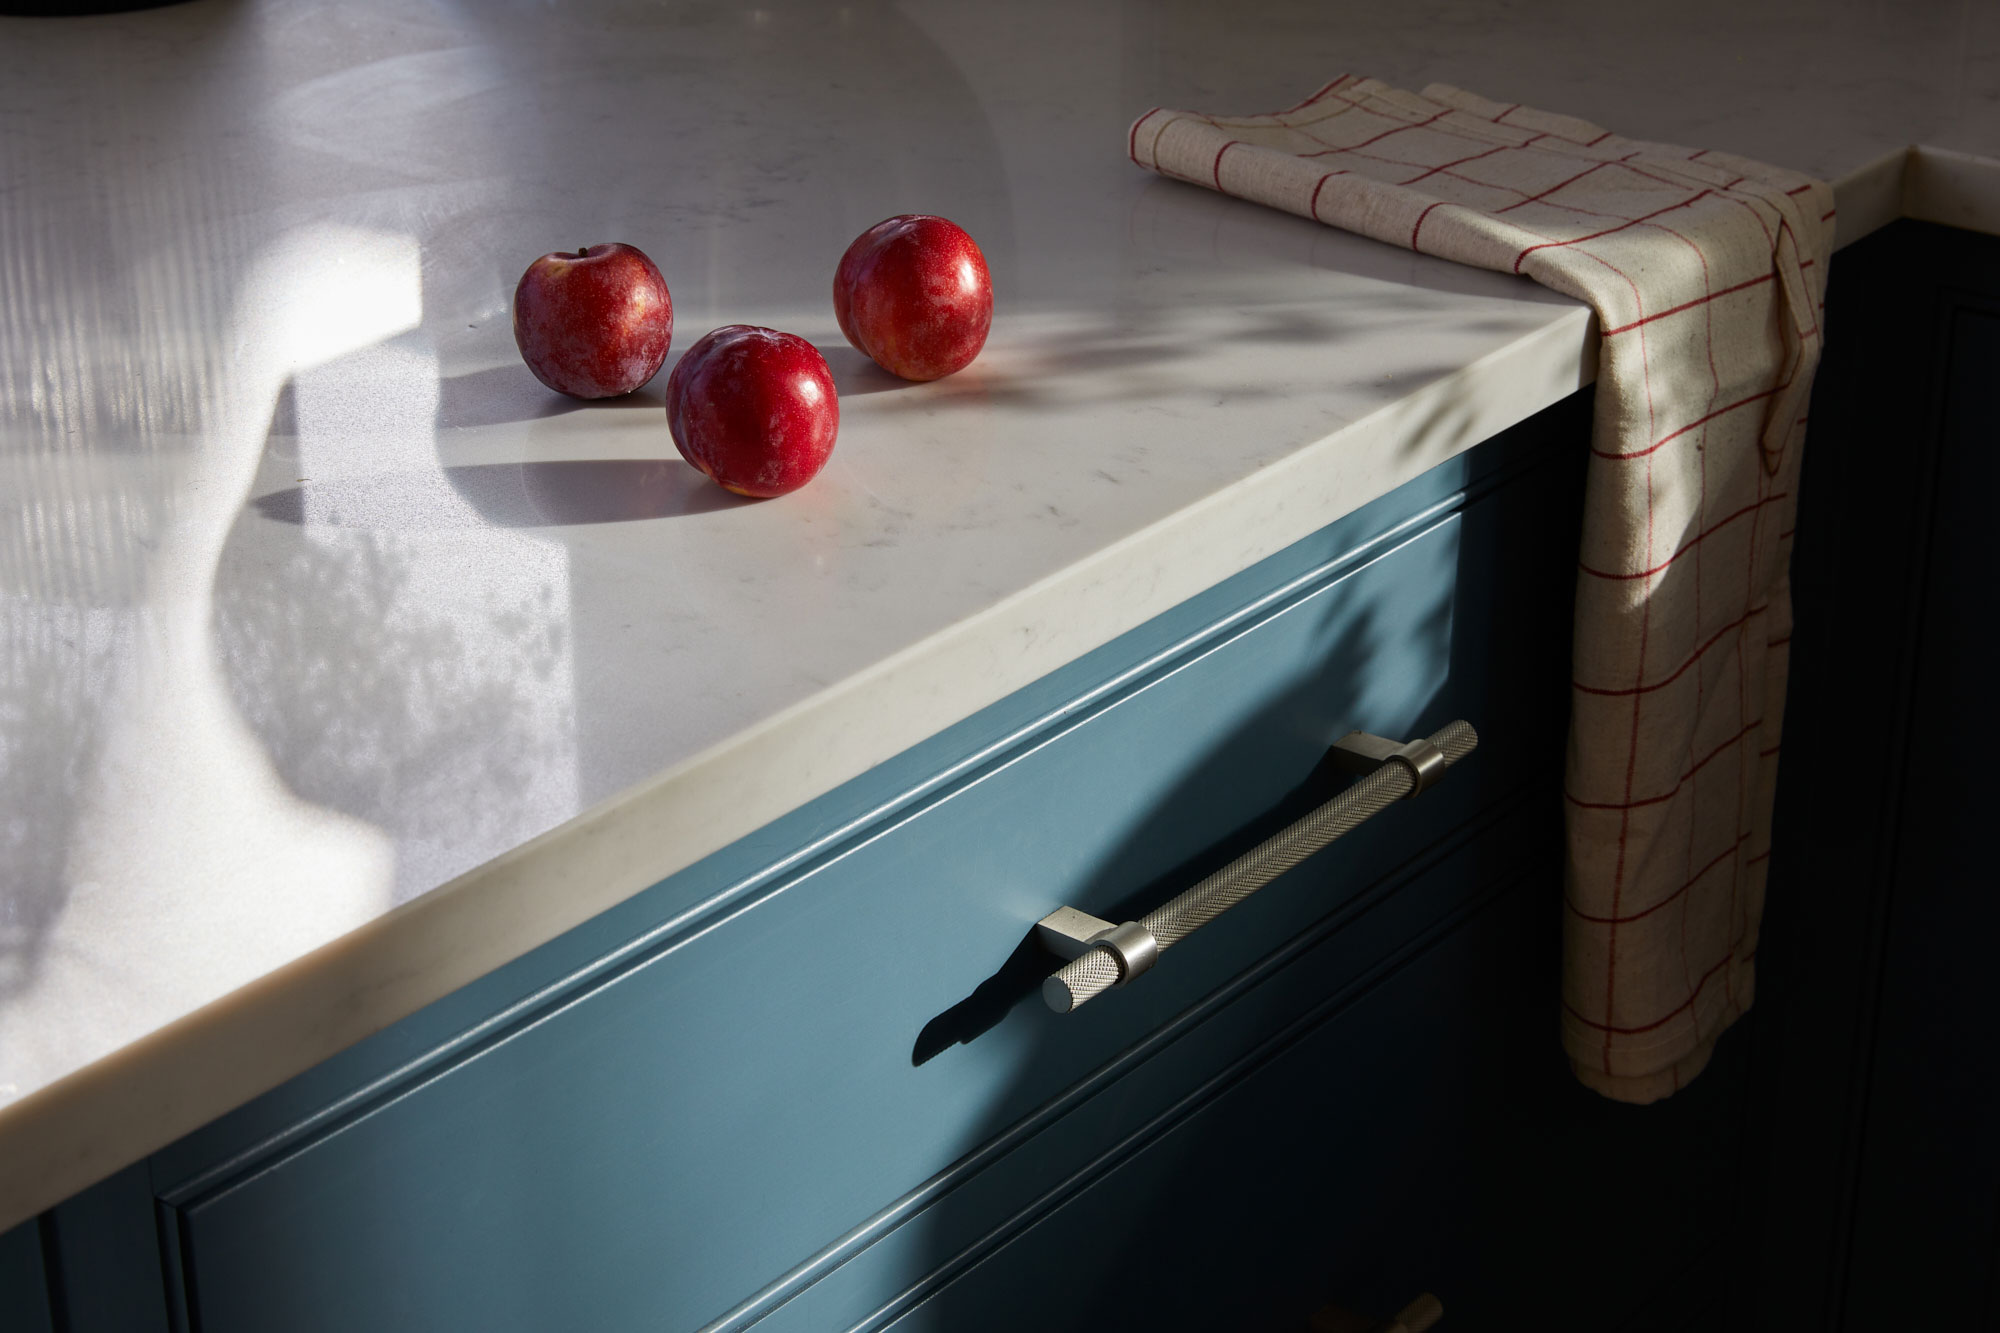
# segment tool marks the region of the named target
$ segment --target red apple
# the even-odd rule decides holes
[[[805,486],[821,469],[835,444],[839,418],[838,396],[826,361],[810,342],[789,333],[746,325],[728,325],[709,332],[686,352],[668,379],[666,409],[670,430],[683,458],[726,489],[745,496],[768,499]]]
[[[970,363],[983,347],[992,319],[991,282],[982,251],[965,231],[945,218],[927,215],[899,215],[872,226],[850,245],[839,264],[832,289],[838,325],[851,344],[889,371],[905,379],[926,381],[952,374]]]
[[[514,335],[525,363],[542,383],[560,392],[587,399],[624,395],[647,383],[664,363],[671,341],[673,314],[670,293],[657,267],[636,247],[616,243],[590,246],[574,253],[555,252],[537,259],[522,276],[515,293],[513,312]]]

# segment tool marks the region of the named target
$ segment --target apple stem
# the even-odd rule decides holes
[[[578,258],[583,258],[587,257],[587,251],[589,247],[579,247],[578,254]]]

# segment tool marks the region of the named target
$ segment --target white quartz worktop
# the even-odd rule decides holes
[[[1588,312],[1527,282],[1419,257],[1140,172],[1122,157],[1124,126],[1154,104],[1251,111],[1286,105],[1346,69],[1417,87],[1432,79],[1583,116],[1637,137],[1704,144],[1841,178],[1846,238],[1922,199],[1944,221],[2000,217],[1981,178],[1935,156],[1927,194],[1893,154],[1912,141],[1977,153],[2000,146],[2000,5],[1687,4],[1676,22],[1593,4],[1207,5],[777,4],[742,7],[203,0],[134,16],[0,22],[0,1224],[11,1224],[1575,390],[1592,374]],[[826,473],[793,497],[744,503],[704,483],[673,451],[656,384],[628,401],[581,406],[548,393],[519,364],[508,325],[513,281],[542,252],[614,239],[656,260],[676,298],[675,354],[720,322],[769,323],[819,343],[843,393],[841,437]],[[827,291],[845,242],[886,214],[943,212],[982,242],[996,283],[994,334],[971,369],[929,386],[893,381],[839,340]]]

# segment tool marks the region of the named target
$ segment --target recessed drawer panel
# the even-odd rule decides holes
[[[1599,1098],[1572,1079],[1553,1034],[1552,984],[1559,961],[1543,861],[1456,913],[1266,1041],[1243,1040],[1224,1074],[1132,1136],[1076,1164],[1060,1198],[996,1224],[964,1249],[948,1227],[916,1225],[917,1268],[939,1275],[824,1322],[785,1320],[789,1329],[891,1327],[898,1333],[965,1333],[1121,1329],[1306,1330],[1328,1305],[1382,1319],[1426,1290],[1445,1304],[1444,1329],[1632,1330],[1723,1326],[1719,1309],[1676,1320],[1657,1308],[1635,1325],[1638,1306],[1689,1307],[1727,1295],[1727,1269],[1710,1254],[1732,1245],[1716,1211],[1736,1186],[1744,1044],[1726,1043],[1696,1086],[1642,1111]],[[1295,961],[1293,971],[1327,967],[1337,939]]]
[[[1560,744],[1573,519],[1565,470],[1544,468],[1456,509],[1448,506],[1248,607],[933,797],[587,987],[346,1121],[179,1204],[178,1239],[194,1325],[200,1330],[694,1328],[729,1314],[752,1318],[784,1293],[755,1296],[906,1196],[1525,781],[1548,782]],[[1385,815],[1185,943],[1141,982],[1068,1017],[1046,1013],[1034,992],[1033,922],[1064,902],[1119,921],[1139,914],[1327,788],[1316,772],[1328,743],[1351,728],[1416,735],[1460,715],[1482,728],[1483,748],[1434,793]]]
[[[30,1220],[0,1234],[0,1326],[23,1333],[51,1333],[52,1327],[48,1305],[49,1278],[44,1270],[44,1259],[37,1222]]]

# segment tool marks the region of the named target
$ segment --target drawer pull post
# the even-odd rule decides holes
[[[1413,799],[1438,781],[1452,761],[1432,738],[1424,738],[1406,742],[1398,742],[1360,731],[1353,731],[1332,746],[1336,763],[1346,771],[1361,774],[1371,773],[1390,763],[1403,765],[1411,774],[1414,783],[1401,799]]]
[[[1095,949],[1108,950],[1117,968],[1116,985],[1122,985],[1151,968],[1158,956],[1160,947],[1154,936],[1140,923],[1132,922],[1116,925],[1065,905],[1037,923],[1037,935],[1044,948],[1067,960],[1077,960]]]
[[[1159,954],[1397,800],[1412,798],[1436,783],[1446,770],[1477,747],[1477,732],[1465,721],[1453,721],[1427,739],[1399,742],[1357,731],[1345,736],[1332,748],[1341,766],[1365,775],[1328,802],[1136,922],[1116,926],[1074,908],[1060,907],[1036,924],[1043,945],[1068,962],[1043,982],[1043,999],[1055,1013],[1070,1012],[1106,990],[1124,984],[1153,966]]]

